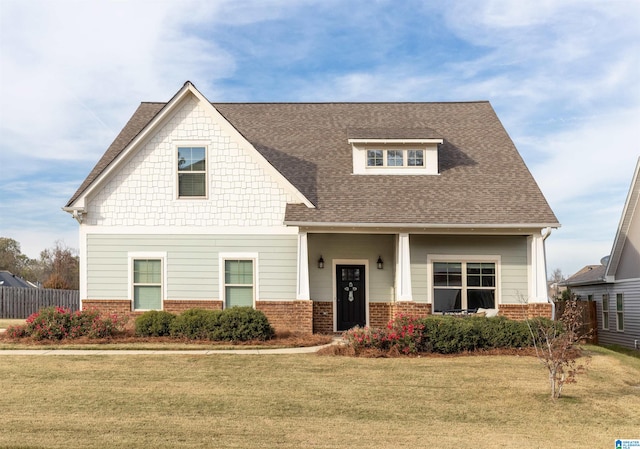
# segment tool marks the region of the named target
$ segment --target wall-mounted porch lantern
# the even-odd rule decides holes
[[[324,260],[322,256],[322,254],[318,260],[318,267],[319,269],[323,269],[324,267]]]
[[[383,269],[383,261],[379,255],[377,262],[377,268],[379,269]]]

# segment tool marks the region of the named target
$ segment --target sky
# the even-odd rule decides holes
[[[549,274],[558,267],[566,277],[610,253],[640,149],[640,0],[518,0],[444,0],[440,1],[356,0],[234,0],[126,1],[0,0],[0,236],[18,240],[23,253],[32,258],[59,242],[78,249],[78,223],[61,210],[142,101],[168,101],[188,79],[212,102],[416,101],[490,101],[562,225],[547,240],[547,265]]]

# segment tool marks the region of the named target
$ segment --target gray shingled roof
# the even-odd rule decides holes
[[[11,287],[30,288],[34,288],[34,286],[28,283],[28,282],[6,270],[2,270],[0,273],[0,287]]]
[[[587,265],[579,271],[561,283],[561,285],[571,286],[591,284],[604,282],[604,278],[605,274],[606,266],[602,265]]]
[[[214,107],[278,170],[315,205],[317,209],[310,209],[302,204],[289,204],[286,213],[286,221],[292,223],[383,223],[439,225],[489,225],[494,224],[521,225],[559,225],[555,216],[488,101],[457,103],[213,103]],[[439,176],[353,175],[351,148],[348,138],[437,138],[445,140],[439,149]],[[68,203],[72,203],[162,108],[163,103],[143,103]]]

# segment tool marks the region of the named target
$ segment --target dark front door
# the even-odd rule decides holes
[[[337,331],[347,330],[355,326],[359,326],[363,327],[366,325],[365,282],[365,265],[336,265],[337,295]]]

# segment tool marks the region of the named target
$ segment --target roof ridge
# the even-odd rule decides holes
[[[449,105],[454,104],[476,104],[485,103],[490,104],[490,100],[472,100],[468,101],[359,101],[327,101],[307,102],[303,101],[297,102],[282,102],[276,101],[270,102],[266,101],[248,102],[237,102],[229,101],[211,102],[212,105],[394,105],[426,105],[445,104]],[[149,101],[142,101],[141,104],[166,104],[169,102]]]

